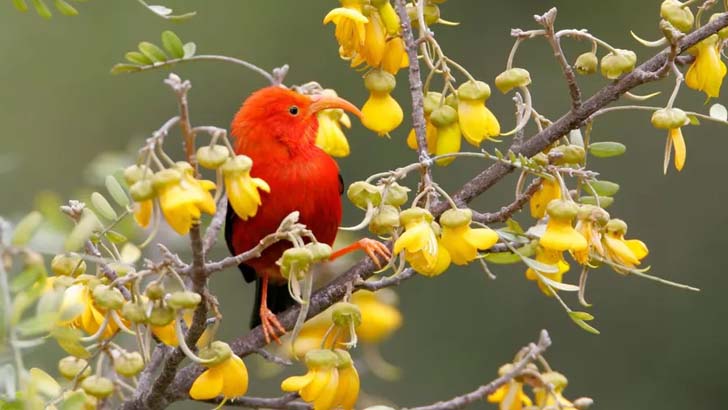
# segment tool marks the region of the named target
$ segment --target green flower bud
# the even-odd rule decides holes
[[[538,165],[545,166],[549,165],[549,161],[548,157],[545,153],[541,152],[539,152],[539,153],[533,156],[532,158]]]
[[[136,202],[141,202],[147,200],[153,199],[156,195],[154,185],[152,179],[143,179],[145,180],[140,180],[132,184],[129,189],[129,192],[132,198]]]
[[[372,206],[378,206],[381,201],[381,189],[373,185],[363,181],[357,181],[350,185],[347,191],[347,196],[354,205],[361,209],[367,209],[367,203],[370,202]]]
[[[585,150],[583,147],[575,145],[559,145],[551,150],[550,153],[558,153],[557,157],[554,163],[558,165],[569,164],[580,164],[584,162],[586,155]]]
[[[496,77],[495,84],[498,89],[504,94],[517,87],[528,86],[531,82],[530,73],[526,70],[522,68],[512,68],[505,71]]]
[[[335,367],[338,361],[339,361],[339,357],[332,351],[327,349],[313,349],[306,353],[305,357],[305,361],[306,365],[309,369],[313,369],[330,368]]]
[[[223,362],[227,360],[231,357],[233,353],[231,349],[227,343],[220,341],[213,341],[208,347],[201,350],[199,354],[200,358],[205,360],[209,360],[212,362],[205,364],[210,367],[214,366]]]
[[[137,182],[141,180],[150,178],[152,175],[152,171],[145,165],[133,165],[126,168],[123,173],[124,178],[127,184],[130,186]]]
[[[124,352],[118,357],[114,359],[114,368],[117,374],[127,377],[133,377],[140,373],[144,368],[144,361],[140,353],[136,352]]]
[[[230,154],[228,148],[222,145],[215,145],[211,146],[202,146],[197,150],[196,157],[200,166],[209,169],[216,169],[225,163],[230,158]]]
[[[294,248],[296,247],[285,250],[277,263],[280,267],[280,271],[284,278],[288,279],[295,267],[295,272],[300,275],[306,272],[309,268],[313,260],[313,254],[308,248]]]
[[[162,170],[156,173],[152,177],[152,184],[155,190],[158,190],[167,186],[178,183],[181,179],[182,175],[178,170],[169,168]],[[130,187],[130,192],[134,198],[134,195]]]
[[[91,374],[91,369],[86,360],[72,356],[67,356],[60,360],[58,364],[58,369],[61,376],[68,380],[73,380],[78,376],[80,381]]]
[[[579,208],[577,218],[581,220],[588,220],[596,222],[599,226],[605,226],[609,220],[610,216],[608,212],[601,208],[594,205],[582,204]]]
[[[577,216],[578,210],[579,210],[578,205],[573,202],[559,199],[555,199],[550,202],[547,206],[546,211],[550,217],[561,219],[572,219]]]
[[[109,268],[110,268],[116,272],[118,276],[126,276],[129,272],[133,270],[133,269],[130,265],[123,263],[115,262],[113,262],[108,264]]]
[[[372,219],[369,225],[369,231],[377,235],[382,236],[391,234],[394,230],[400,226],[399,210],[395,207],[391,205],[383,205]]]
[[[94,288],[92,294],[95,303],[101,308],[109,310],[116,310],[122,308],[125,301],[124,297],[118,289],[104,285],[99,285]]]
[[[588,52],[582,54],[578,56],[575,62],[574,67],[579,74],[583,75],[587,75],[592,74],[596,72],[598,67],[598,59],[597,55],[593,52]]]
[[[224,175],[229,175],[237,173],[249,172],[253,165],[253,161],[248,157],[244,155],[239,155],[227,159],[221,168]]]
[[[353,361],[350,354],[346,350],[340,349],[335,349],[334,352],[337,356],[337,362],[336,367],[340,369],[347,368],[353,366]]]
[[[416,222],[419,220],[424,220],[428,222],[432,222],[433,218],[432,214],[427,210],[419,207],[415,207],[404,210],[400,214],[400,223],[405,226],[412,222]]]
[[[332,308],[332,320],[335,325],[341,327],[348,327],[350,323],[353,323],[355,327],[360,326],[362,319],[360,308],[356,304],[345,302],[338,302]]]
[[[168,325],[174,321],[176,313],[174,309],[168,306],[157,306],[153,307],[148,319],[149,324],[156,326],[164,326]]]
[[[121,310],[121,314],[123,318],[133,323],[142,324],[147,323],[148,319],[146,315],[144,307],[140,304],[132,302],[128,302],[124,304]]]
[[[615,198],[604,196],[599,196],[597,197],[589,195],[590,196],[581,196],[578,201],[582,204],[597,205],[597,204],[603,208],[607,208],[613,204]]]
[[[313,243],[314,242],[306,244],[306,248],[310,251],[313,257],[313,262],[318,262],[325,261],[329,260],[333,252],[332,248],[327,244],[319,242]]]
[[[611,80],[617,79],[622,75],[631,72],[635,68],[637,57],[635,53],[630,50],[616,49],[616,53],[612,52],[609,53],[604,56],[601,61],[601,71],[602,75]]]
[[[445,105],[447,105],[457,110],[458,104],[458,97],[454,94],[448,94],[444,101]]]
[[[660,16],[674,26],[674,27],[682,32],[688,32],[692,29],[694,22],[694,15],[689,7],[683,7],[683,3],[677,0],[666,0],[661,4],[660,11]]]
[[[51,262],[51,269],[57,276],[71,276],[75,277],[86,272],[86,263],[79,255],[72,253],[67,254],[59,254],[54,257]]]
[[[468,81],[459,86],[457,90],[458,98],[468,100],[481,100],[485,101],[489,98],[491,94],[491,90],[488,84],[484,82],[480,81]]]
[[[452,228],[457,228],[463,226],[469,225],[472,220],[472,211],[466,208],[464,209],[449,209],[442,214],[440,218],[440,223],[443,227]]]
[[[653,126],[659,129],[673,129],[682,127],[690,122],[688,116],[683,110],[676,108],[665,108],[655,111],[653,114],[651,120]]]
[[[169,306],[174,309],[190,309],[195,307],[200,304],[201,300],[201,295],[195,292],[191,291],[178,291],[170,294],[166,301]]]
[[[437,92],[428,92],[425,96],[423,104],[424,108],[425,115],[430,115],[433,111],[441,105],[442,94]]]
[[[541,377],[545,383],[549,383],[553,386],[555,390],[560,391],[564,389],[567,386],[568,382],[567,378],[562,374],[554,371],[550,371],[542,374]]]
[[[93,375],[84,379],[81,383],[81,387],[84,391],[86,393],[94,397],[101,399],[105,398],[109,396],[113,393],[114,389],[114,383],[109,379],[101,376]]]
[[[435,24],[440,20],[440,11],[439,7],[435,4],[426,4],[424,7],[423,12],[425,23],[428,26]],[[407,14],[411,21],[412,27],[415,28],[419,27],[419,20],[417,10],[415,7],[410,4],[407,4]]]
[[[430,120],[435,127],[440,128],[445,127],[457,121],[458,119],[457,111],[449,105],[443,105],[434,110],[433,111],[430,116]]]
[[[384,198],[384,203],[391,206],[399,207],[407,203],[408,199],[408,193],[411,191],[410,188],[399,185],[397,182],[393,182],[393,183],[389,185]]]
[[[390,93],[396,86],[396,78],[390,73],[380,69],[374,69],[367,74],[364,78],[364,84],[367,89],[374,92]]]
[[[623,220],[614,218],[610,220],[606,225],[607,232],[611,233],[626,234],[628,228],[627,224]]]
[[[145,290],[145,293],[148,298],[153,301],[158,300],[163,298],[165,293],[165,289],[162,283],[156,281],[148,284]]]

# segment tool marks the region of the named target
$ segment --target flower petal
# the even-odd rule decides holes
[[[218,367],[212,367],[201,374],[194,382],[190,389],[189,396],[195,400],[207,400],[215,398],[221,393],[223,386],[223,376]]]

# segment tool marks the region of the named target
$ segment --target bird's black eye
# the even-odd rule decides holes
[[[290,114],[294,116],[298,115],[299,111],[299,108],[296,106],[291,106],[288,110]]]

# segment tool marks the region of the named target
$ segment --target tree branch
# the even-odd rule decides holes
[[[578,109],[581,104],[581,92],[574,71],[565,56],[560,43],[560,39],[556,37],[554,25],[558,10],[554,7],[544,14],[540,16],[534,16],[535,20],[544,27],[546,32],[545,36],[552,48],[556,59],[561,67],[562,72],[566,80],[569,90],[572,103],[572,109]]]
[[[511,216],[523,208],[523,207],[538,190],[541,185],[541,179],[537,178],[530,184],[525,191],[518,196],[514,202],[506,206],[502,207],[500,211],[492,213],[481,213],[474,211],[473,212],[472,220],[478,222],[487,224],[507,221]]]

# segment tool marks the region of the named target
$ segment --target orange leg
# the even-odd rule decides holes
[[[360,249],[364,251],[375,264],[379,268],[383,267],[379,257],[383,257],[385,261],[389,260],[392,256],[390,251],[385,245],[378,241],[367,238],[363,238],[355,243],[336,251],[331,255],[330,260],[332,261],[344,255]]]
[[[285,334],[285,329],[278,320],[275,314],[268,308],[267,303],[268,281],[268,274],[264,273],[262,276],[262,288],[261,303],[259,312],[266,343],[270,343],[271,336],[278,344],[281,344],[279,336]]]

